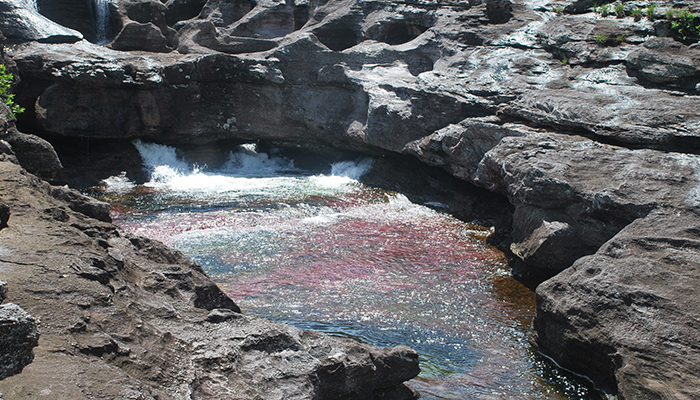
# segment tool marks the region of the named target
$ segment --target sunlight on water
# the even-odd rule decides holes
[[[534,355],[527,338],[534,311],[534,294],[511,277],[503,254],[484,242],[492,230],[469,224],[410,201],[401,194],[370,188],[356,181],[371,165],[371,159],[334,164],[331,175],[310,175],[296,169],[289,160],[257,153],[252,146],[240,147],[221,170],[210,171],[190,165],[169,147],[136,142],[152,180],[136,187],[123,176],[111,178],[104,183],[105,195],[112,201],[115,220],[125,230],[162,241],[183,251],[202,265],[245,312],[381,346],[408,345],[420,352],[422,374],[411,383],[427,399],[573,399],[596,398],[584,387],[568,379]]]

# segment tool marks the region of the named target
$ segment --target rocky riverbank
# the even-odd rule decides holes
[[[418,375],[418,354],[406,347],[381,349],[241,314],[238,306],[209,279],[198,264],[157,242],[123,233],[109,222],[108,206],[63,187],[54,187],[23,170],[8,153],[0,155],[0,198],[9,214],[0,233],[0,265],[2,298],[15,303],[0,306],[2,345],[1,377],[0,390],[8,399],[34,399],[41,395],[57,399],[202,399],[206,398],[323,399],[338,398],[371,399],[408,399],[416,396],[403,382]],[[40,321],[40,340],[31,357],[38,335],[35,319]]]
[[[629,2],[594,7],[593,1],[430,0],[398,2],[359,0],[324,1],[116,0],[108,3],[107,46],[97,46],[96,10],[74,0],[38,0],[38,13],[28,2],[1,0],[1,28],[10,40],[9,52],[22,78],[16,100],[29,110],[18,119],[21,130],[52,137],[80,137],[122,139],[145,138],[171,144],[265,140],[322,152],[334,147],[378,155],[401,154],[444,169],[461,180],[505,196],[514,209],[509,230],[512,252],[522,266],[560,273],[538,287],[538,314],[534,326],[539,350],[565,367],[591,378],[608,393],[623,399],[691,397],[700,373],[695,310],[697,262],[693,249],[699,238],[697,223],[700,136],[700,48],[692,28],[679,32],[677,25],[683,12],[697,12],[697,3]],[[47,149],[38,139],[24,142]]]

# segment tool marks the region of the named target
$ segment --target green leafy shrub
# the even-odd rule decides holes
[[[14,81],[14,77],[12,73],[9,72],[4,64],[0,64],[0,98],[10,109],[10,118],[13,117],[17,114],[24,112],[25,110],[24,108],[14,103],[14,99],[15,95],[11,93],[11,87]]]
[[[600,44],[603,44],[607,42],[608,38],[607,34],[603,33],[595,35],[595,41]]]
[[[700,19],[693,13],[688,10],[683,10],[672,18],[671,25],[672,30],[678,34],[684,42],[690,39],[696,39],[700,38]]]

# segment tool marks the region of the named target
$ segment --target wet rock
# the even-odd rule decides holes
[[[20,373],[25,366],[32,362],[34,356],[32,349],[37,346],[38,342],[39,334],[35,318],[15,304],[11,303],[0,305],[0,380],[16,374]]]
[[[629,223],[660,206],[684,207],[697,204],[697,170],[700,157],[647,150],[633,150],[601,144],[585,138],[555,134],[532,134],[524,137],[506,137],[483,158],[476,173],[476,183],[486,188],[506,195],[515,207],[512,251],[523,260],[538,267],[563,270],[579,257],[593,253],[604,243]]]
[[[350,399],[371,399],[386,395],[401,399],[415,398],[415,394],[402,383],[419,373],[417,353],[405,347],[382,349],[240,314],[238,306],[207,277],[201,267],[180,253],[158,242],[124,233],[114,226],[88,217],[61,200],[48,195],[51,188],[12,163],[0,161],[0,196],[11,206],[23,210],[14,214],[12,228],[3,230],[3,246],[2,269],[9,272],[7,281],[13,287],[12,300],[24,305],[43,321],[42,339],[33,362],[19,375],[0,381],[0,392],[11,393],[15,399],[35,399],[38,388],[50,388],[58,398],[75,398],[75,393],[97,393],[106,398],[180,398],[183,392],[196,397],[219,398],[330,398],[330,394]],[[50,217],[60,209],[69,217],[66,222]],[[68,189],[59,189],[71,201],[78,201]]]
[[[31,0],[2,0],[0,3],[0,29],[9,39],[31,40],[49,43],[73,43],[83,39],[83,35],[79,32],[65,27],[54,22],[39,13]]]
[[[588,376],[600,387],[625,399],[674,398],[694,398],[699,396],[700,379],[697,373],[700,368],[700,352],[697,347],[697,338],[700,333],[698,296],[700,255],[700,218],[696,211],[685,211],[663,208],[633,222],[600,248],[595,254],[578,260],[573,266],[539,286],[537,290],[538,311],[534,323],[539,349],[563,367]]]

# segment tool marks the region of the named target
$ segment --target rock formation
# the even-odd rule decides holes
[[[698,236],[694,213],[698,206],[698,155],[700,151],[700,48],[677,34],[665,14],[673,15],[675,2],[661,1],[643,18],[634,19],[628,2],[617,18],[596,12],[591,1],[428,0],[397,2],[378,0],[301,1],[245,0],[114,0],[109,6],[112,42],[104,47],[57,33],[34,35],[31,22],[13,30],[11,54],[22,76],[17,101],[29,110],[18,121],[26,130],[56,137],[145,138],[171,144],[210,143],[223,139],[280,141],[315,149],[323,146],[382,154],[410,155],[425,163],[443,168],[458,178],[506,196],[514,207],[510,249],[522,264],[561,273],[539,287],[536,329],[540,350],[569,369],[588,376],[620,398],[691,397],[698,375],[697,326],[676,311],[694,305],[695,285],[678,283],[694,273],[693,242]],[[94,30],[60,13],[40,0],[38,11],[93,41]],[[38,14],[22,2],[0,1],[2,15]],[[64,8],[90,13],[78,0],[59,0]],[[97,281],[115,278],[89,269],[98,275]],[[672,325],[688,330],[672,336]],[[594,354],[600,363],[584,362]],[[211,320],[229,318],[218,312]]]

